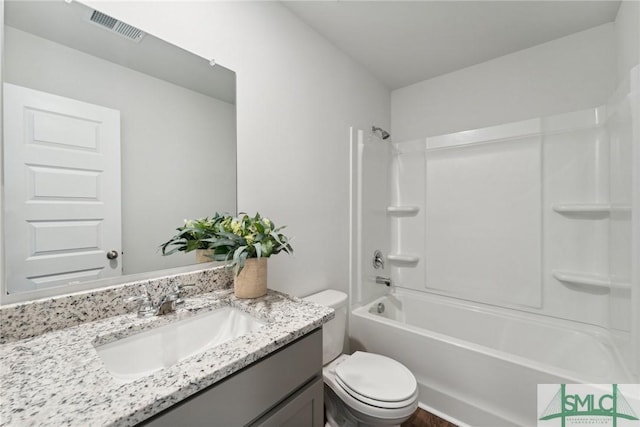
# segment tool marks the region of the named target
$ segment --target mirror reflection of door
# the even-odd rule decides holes
[[[120,165],[120,111],[11,84],[4,84],[4,142],[5,158],[4,170],[6,210],[5,227],[5,241],[8,248],[6,267],[10,293],[21,292],[116,276],[122,273],[121,260],[115,256],[121,252]]]
[[[60,272],[50,272],[56,280],[43,269],[38,271],[38,283],[16,284],[10,276],[0,280],[0,302],[16,302],[165,274],[174,269],[198,268],[193,252],[163,257],[158,247],[170,237],[186,218],[199,218],[218,212],[236,212],[236,164],[235,73],[218,65],[212,67],[209,60],[192,54],[147,34],[134,40],[98,26],[90,19],[97,12],[78,2],[4,0],[3,82],[120,111],[120,175],[122,184],[119,202],[114,209],[121,211],[121,231],[104,231],[105,223],[99,227],[104,236],[120,236],[122,245],[102,243],[101,250],[116,251],[118,258],[101,270],[102,278],[109,268],[121,268],[121,276],[96,281],[97,267],[75,267],[71,278]],[[92,224],[86,224],[86,233],[76,238],[67,228],[53,227],[38,230],[40,238],[54,234],[59,245],[61,236],[85,247],[95,247],[88,234]],[[14,243],[5,240],[6,265],[14,265]],[[13,202],[7,199],[4,208],[13,211]],[[107,261],[103,252],[99,261]],[[28,238],[23,228],[22,239]],[[74,153],[68,148],[60,152]]]

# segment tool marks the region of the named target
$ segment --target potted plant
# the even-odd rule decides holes
[[[284,227],[278,227],[269,219],[257,213],[252,217],[243,212],[236,217],[226,214],[216,214],[210,219],[206,218],[191,222],[187,221],[183,227],[178,228],[179,233],[169,241],[162,245],[163,253],[167,255],[176,251],[194,248],[209,249],[208,257],[213,260],[227,262],[229,267],[234,269],[234,294],[240,298],[255,298],[266,294],[267,288],[267,258],[281,252],[294,253],[289,238],[280,232]],[[197,239],[198,243],[189,243],[189,239]],[[170,245],[177,247],[166,251]]]
[[[206,256],[212,252],[210,246],[210,239],[214,236],[213,232],[215,223],[218,219],[219,215],[217,214],[211,219],[207,218],[209,217],[192,220],[185,219],[183,226],[177,228],[178,233],[168,241],[161,245],[162,255],[170,255],[176,252],[187,252],[196,251],[196,262],[210,262],[212,259]]]

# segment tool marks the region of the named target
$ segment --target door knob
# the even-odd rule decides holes
[[[118,252],[114,250],[112,250],[107,252],[106,257],[111,260],[116,259],[118,256]]]

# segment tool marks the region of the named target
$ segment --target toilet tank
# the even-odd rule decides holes
[[[347,294],[343,292],[329,289],[308,296],[303,299],[317,304],[333,308],[335,311],[335,317],[323,325],[323,365],[325,365],[343,353],[343,347],[346,328],[347,306]]]

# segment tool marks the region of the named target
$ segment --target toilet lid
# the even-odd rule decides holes
[[[380,355],[363,352],[356,352],[346,360],[338,365],[335,370],[337,378],[347,389],[369,400],[380,402],[405,402],[416,394],[417,383],[414,376],[405,366],[390,358]]]

